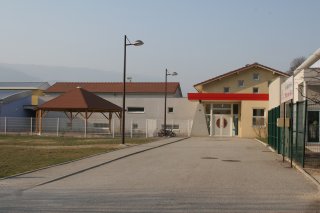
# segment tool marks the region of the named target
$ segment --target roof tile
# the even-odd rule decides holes
[[[96,95],[82,88],[78,87],[71,90],[39,106],[39,109],[54,111],[69,111],[67,110],[76,111],[86,111],[109,112],[121,112],[122,108]]]
[[[117,82],[58,82],[46,90],[47,93],[59,93],[66,92],[79,86],[80,87],[91,92],[98,93],[123,93],[123,83]],[[164,93],[165,83],[163,82],[126,82],[126,92],[129,93]],[[180,84],[177,82],[168,82],[167,87],[167,93],[174,93],[180,88]]]

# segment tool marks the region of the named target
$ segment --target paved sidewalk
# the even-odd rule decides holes
[[[320,190],[320,169],[304,168],[303,168],[299,165],[295,165],[294,161],[293,163],[294,168],[295,167],[303,173],[305,173],[305,175],[309,175],[311,179],[315,179],[313,181],[315,180],[315,184],[317,184]],[[268,148],[273,152],[279,156],[281,156],[281,154],[277,154],[277,151],[273,149],[270,145],[261,141],[257,139],[254,139],[257,141],[264,145],[264,146]],[[286,161],[289,162],[290,162],[290,159],[286,158]]]
[[[307,168],[303,169],[316,180],[319,184],[320,186],[320,169],[316,169]]]
[[[57,180],[61,178],[69,176],[78,173],[80,173],[93,168],[98,167],[118,159],[133,155],[148,150],[163,146],[174,142],[183,140],[184,138],[175,137],[135,146],[133,146],[122,149],[98,155],[91,157],[78,160],[68,163],[50,167],[33,172],[1,180],[0,181],[0,197],[12,194],[18,194],[25,190]]]

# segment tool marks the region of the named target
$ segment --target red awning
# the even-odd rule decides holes
[[[227,101],[234,100],[238,100],[236,101],[243,100],[251,100],[264,101],[268,101],[269,99],[269,94],[259,94],[241,93],[188,93],[188,100],[229,100]]]

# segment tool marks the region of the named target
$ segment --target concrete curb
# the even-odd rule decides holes
[[[298,165],[293,161],[292,164],[293,167],[301,173],[308,179],[312,182],[317,186],[319,191],[320,191],[320,182],[307,172],[301,167]],[[258,139],[255,138],[256,141],[259,142],[270,150],[278,155],[281,155],[277,153],[272,147],[267,144],[263,142]],[[285,160],[290,163],[291,162],[289,158],[285,157]]]
[[[76,159],[52,165],[36,169],[20,173],[5,177],[0,178],[0,181],[8,179],[13,178],[24,175],[39,171],[55,167],[71,163],[76,162],[82,160],[89,159],[87,158],[95,157],[100,155],[104,155],[105,154],[110,153],[128,148],[138,146],[140,146],[152,143],[158,141],[154,141],[147,143],[143,144],[139,144],[125,147],[126,148],[121,148],[114,150],[91,155]],[[181,138],[184,140],[189,138],[191,137],[184,137],[186,138]],[[168,144],[175,143],[173,142],[169,142],[171,143],[165,143]],[[177,142],[181,140],[182,139],[178,139],[180,140],[174,141]],[[161,139],[164,140],[168,140],[166,139]],[[160,141],[162,140],[157,140]]]

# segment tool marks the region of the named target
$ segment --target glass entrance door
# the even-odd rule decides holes
[[[214,121],[213,125],[214,125],[213,131],[215,136],[231,136],[232,134],[232,119],[231,115],[218,114],[213,116],[214,117],[213,121]]]

